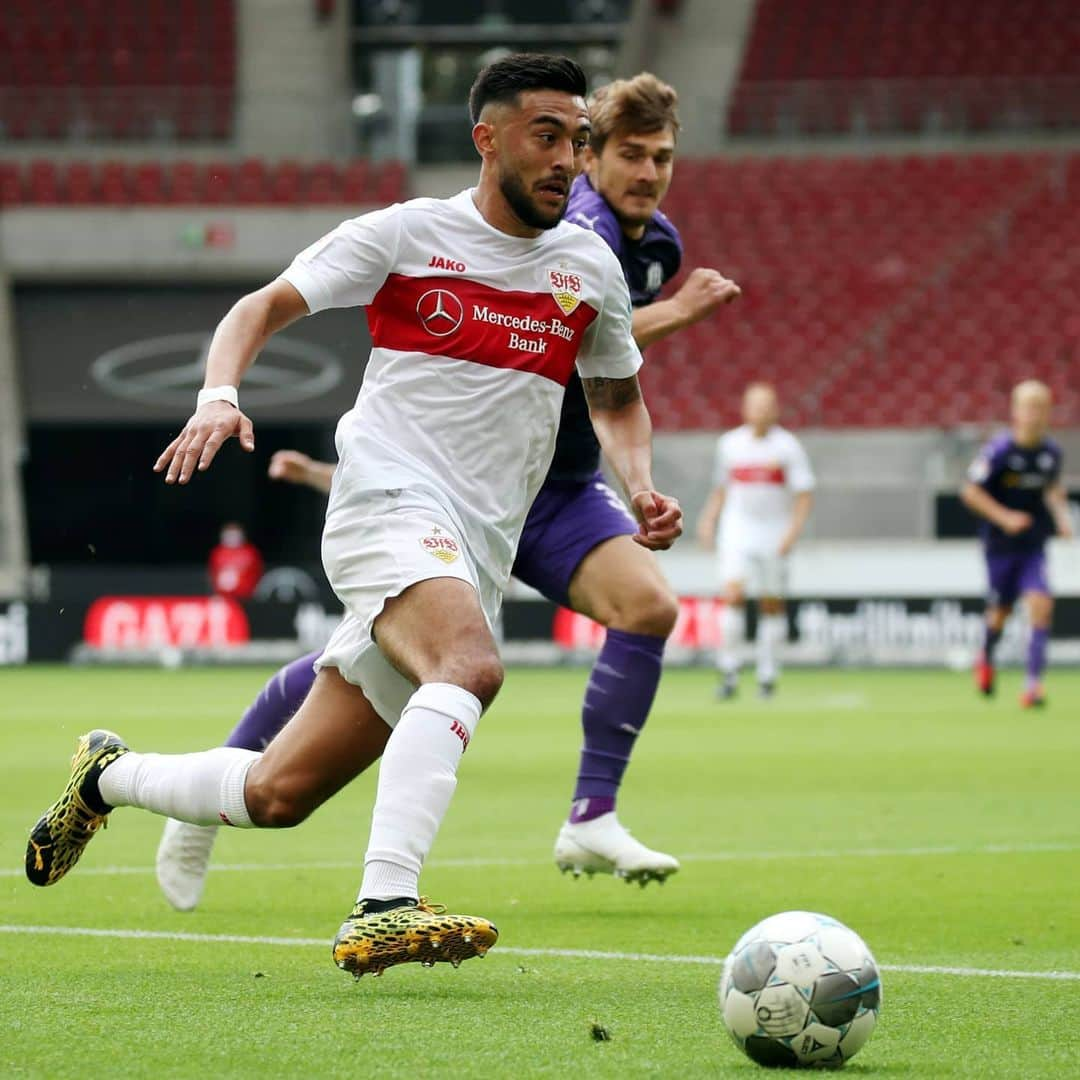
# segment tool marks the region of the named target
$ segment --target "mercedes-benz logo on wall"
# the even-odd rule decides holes
[[[206,354],[212,337],[210,332],[190,332],[141,339],[110,350],[97,357],[90,366],[91,379],[105,392],[119,398],[168,407],[191,408],[196,393],[203,384]],[[333,352],[316,344],[278,335],[269,341],[244,377],[242,392],[245,407],[294,404],[320,397],[339,386],[343,376],[343,364]]]
[[[450,291],[443,289],[431,289],[420,297],[417,304],[417,313],[425,329],[434,336],[441,337],[454,333],[462,324],[464,312],[460,299]]]

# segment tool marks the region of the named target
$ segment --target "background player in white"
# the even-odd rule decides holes
[[[778,673],[777,648],[787,637],[785,602],[787,557],[799,538],[812,509],[814,479],[808,457],[796,437],[778,424],[779,403],[773,386],[756,382],[745,390],[742,407],[744,424],[720,437],[717,447],[715,483],[699,522],[698,539],[709,550],[719,547],[725,606],[722,621],[722,645],[717,659],[723,676],[718,695],[724,700],[735,696],[746,633],[746,599],[749,592],[758,598],[757,675],[760,696],[767,697],[774,692]]]
[[[449,200],[420,199],[350,220],[299,255],[281,278],[238,302],[217,328],[207,358],[206,382],[195,413],[154,466],[172,483],[187,483],[232,436],[252,450],[253,426],[237,405],[236,385],[271,335],[307,313],[331,307],[367,306],[374,348],[356,404],[337,427],[338,463],[323,539],[324,567],[347,613],[319,662],[320,672],[302,707],[263,753],[231,747],[171,756],[131,752],[112,732],[94,731],[80,740],[66,789],[33,828],[26,853],[26,874],[35,885],[51,885],[70,870],[114,806],[131,805],[192,823],[258,827],[294,826],[381,755],[382,763],[358,905],[339,930],[333,953],[338,965],[358,975],[409,961],[455,963],[488,950],[498,934],[489,920],[435,911],[419,898],[418,875],[454,792],[458,762],[504,677],[491,630],[526,513],[550,462],[563,389],[575,365],[581,373],[601,444],[640,522],[637,542],[651,549],[667,548],[682,531],[679,505],[651,488],[651,425],[636,380],[641,357],[631,335],[631,308],[620,265],[600,238],[561,220],[589,136],[584,74],[567,58],[518,54],[482,70],[470,96],[474,142],[483,161],[478,186]]]

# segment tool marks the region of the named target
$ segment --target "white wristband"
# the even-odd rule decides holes
[[[237,387],[226,385],[210,388],[204,388],[198,392],[196,410],[200,409],[204,404],[214,401],[224,401],[238,409],[238,394]]]

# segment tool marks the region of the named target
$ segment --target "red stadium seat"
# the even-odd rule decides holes
[[[1076,127],[1080,121],[1080,48],[1077,41],[1076,4],[1071,0],[951,0],[946,4],[896,0],[880,0],[856,5],[847,0],[758,0],[727,119],[732,132],[764,135],[785,132],[807,133],[858,130],[861,125],[872,131],[919,131],[941,127],[952,130],[1009,129],[1019,106],[1023,126]]]
[[[76,4],[49,4],[41,0],[8,0],[0,26],[0,103],[13,89],[33,89],[33,95],[20,98],[17,109],[11,98],[0,110],[4,138],[67,138],[73,131],[83,138],[145,138],[168,132],[182,138],[226,138],[231,134],[236,61],[235,0],[214,0],[193,5],[182,2],[102,3],[86,0]],[[186,93],[207,94],[204,121],[196,124],[184,111]]]

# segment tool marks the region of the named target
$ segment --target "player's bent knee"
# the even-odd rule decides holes
[[[456,677],[450,680],[473,694],[481,703],[484,708],[490,705],[497,695],[504,681],[504,670],[501,662],[495,652],[479,654],[461,661],[457,667]]]
[[[614,628],[640,634],[667,638],[673,630],[679,613],[678,600],[667,588],[657,587],[639,591],[621,610],[617,610],[610,624]]]
[[[317,803],[298,789],[295,784],[284,783],[273,778],[259,778],[250,774],[245,789],[245,804],[253,824],[259,828],[278,829],[295,827],[304,821],[316,808]]]

